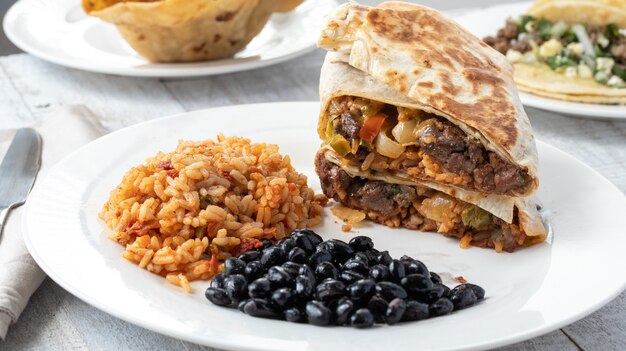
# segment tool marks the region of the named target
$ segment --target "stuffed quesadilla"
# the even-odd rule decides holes
[[[321,73],[320,84],[321,108],[317,131],[324,142],[316,157],[316,168],[325,194],[349,207],[363,211],[370,220],[390,226],[441,232],[445,235],[460,238],[463,246],[473,245],[507,251],[543,241],[547,233],[530,197],[538,187],[536,149],[530,125],[521,105],[513,82],[511,66],[501,55],[434,10],[422,6],[395,2],[387,2],[373,8],[351,3],[341,6],[322,33],[319,45],[329,51]]]
[[[626,104],[626,0],[538,0],[522,16],[507,19],[504,27],[498,31],[496,35],[485,37],[484,41],[505,55],[515,65],[515,80],[520,90],[547,97],[570,101],[605,104]]]

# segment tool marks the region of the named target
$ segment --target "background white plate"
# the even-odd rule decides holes
[[[506,4],[473,10],[453,18],[457,22],[481,39],[489,35],[495,35],[498,30],[504,26],[507,18],[516,16],[524,13],[531,6],[532,2],[523,2],[519,3]],[[519,93],[520,97],[524,105],[574,116],[601,119],[611,119],[626,120],[626,106],[612,105],[605,105],[582,103],[570,102],[547,98],[525,93]]]
[[[21,49],[36,56],[54,63],[82,70],[128,76],[149,77],[184,77],[214,75],[263,67],[289,60],[313,50],[325,15],[338,5],[334,0],[307,0],[292,12],[285,14],[274,14],[261,33],[242,51],[236,54],[233,58],[192,63],[153,64],[140,57],[124,40],[113,25],[91,16],[87,16],[82,9],[79,0],[19,0],[5,15],[3,28],[8,38]]]
[[[326,238],[334,237],[347,240],[358,234],[371,236],[379,249],[387,249],[395,256],[406,254],[421,259],[435,272],[443,273],[445,277],[461,276],[486,288],[488,298],[477,306],[445,317],[388,327],[378,327],[368,330],[334,327],[325,328],[252,318],[233,310],[216,307],[206,301],[203,294],[208,282],[192,282],[194,294],[184,294],[181,289],[121,258],[122,247],[107,238],[107,229],[96,216],[110,191],[117,185],[126,171],[160,150],[172,150],[180,138],[195,140],[214,138],[218,132],[249,137],[256,142],[279,143],[282,153],[291,155],[295,168],[309,176],[309,184],[319,190],[319,182],[314,173],[313,156],[320,143],[315,130],[318,103],[283,103],[235,106],[198,111],[133,126],[105,136],[78,150],[56,166],[38,183],[27,203],[24,219],[24,235],[29,251],[48,275],[72,294],[113,315],[146,328],[197,343],[226,348],[280,350],[318,350],[471,349],[501,346],[548,332],[585,316],[615,297],[625,288],[626,238],[623,231],[626,226],[626,199],[620,191],[599,174],[562,152],[544,143],[539,143],[541,186],[538,197],[549,212],[555,240],[511,254],[478,248],[460,249],[457,241],[442,236],[366,223],[351,233],[343,233],[328,210],[323,225],[315,229]]]

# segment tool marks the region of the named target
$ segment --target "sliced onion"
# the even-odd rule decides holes
[[[380,154],[394,159],[399,157],[404,151],[405,147],[389,138],[383,130],[378,135],[375,140],[376,151]]]
[[[582,55],[582,58],[585,62],[590,68],[595,69],[595,61],[594,59],[596,55],[592,42],[584,26],[580,24],[576,24],[571,27],[572,30],[576,35],[579,41],[583,46],[584,51],[584,55]]]
[[[413,132],[418,122],[414,120],[409,120],[411,121],[399,122],[392,130],[392,134],[398,143],[405,145],[416,141],[414,135],[413,137]]]

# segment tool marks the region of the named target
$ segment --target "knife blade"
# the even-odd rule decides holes
[[[24,203],[33,185],[40,167],[41,161],[41,146],[42,142],[38,133],[33,128],[22,128],[17,131],[11,144],[0,165],[0,236],[4,222],[9,210]]]

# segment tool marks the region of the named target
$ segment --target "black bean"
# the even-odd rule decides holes
[[[287,253],[291,251],[292,249],[296,247],[296,241],[293,239],[289,237],[288,237],[281,239],[276,245],[282,248],[285,253]]]
[[[312,231],[310,230],[295,230],[291,232],[290,237],[295,240],[297,246],[301,248],[308,253],[314,252],[317,245],[323,241],[321,237]]]
[[[248,301],[250,299],[245,299],[247,300],[243,300],[238,303],[237,309],[241,312],[245,313],[244,310],[245,305]]]
[[[370,266],[377,264],[378,264],[378,257],[379,253],[377,250],[373,249],[372,250],[368,250],[360,252],[366,257],[367,257],[369,267]]]
[[[302,266],[303,265],[294,262],[288,261],[284,263],[283,262],[282,266],[292,278],[295,278],[298,274],[299,276],[299,271]]]
[[[371,312],[374,316],[375,322],[383,322],[384,317],[386,313],[388,306],[388,302],[380,296],[374,295],[367,304],[367,307]]]
[[[234,302],[238,302],[248,297],[248,284],[246,279],[243,275],[239,274],[235,274],[226,277],[224,283],[224,288],[228,294],[229,298]]]
[[[369,300],[375,292],[376,288],[376,282],[372,279],[361,279],[349,285],[346,289],[348,297],[354,300]]]
[[[306,263],[308,260],[308,256],[306,252],[301,248],[300,247],[296,247],[289,251],[287,258],[288,260],[293,262],[300,263]]]
[[[339,280],[331,279],[327,279],[317,285],[315,292],[316,300],[324,302],[329,302],[333,300],[339,299],[340,297],[345,296],[345,284]]]
[[[430,278],[434,285],[435,284],[442,284],[442,280],[438,273],[432,272],[430,272]]]
[[[251,298],[265,298],[270,296],[271,292],[271,283],[267,278],[263,277],[255,280],[251,282],[248,286],[248,293]]]
[[[377,282],[384,281],[389,279],[390,274],[388,266],[380,264],[377,264],[370,268],[369,273],[369,277],[371,278]]]
[[[422,298],[427,291],[433,287],[433,284],[429,277],[419,274],[409,274],[402,279],[401,282],[402,287],[407,291],[407,293],[413,297],[418,297]]]
[[[320,301],[313,300],[311,301],[307,302],[305,309],[308,320],[310,324],[321,326],[329,325],[333,313]]]
[[[456,287],[451,290],[451,295],[450,300],[453,304],[455,310],[458,310],[466,308],[475,304],[478,300],[472,288],[465,285],[460,285]]]
[[[333,261],[333,257],[329,251],[323,250],[319,250],[311,255],[309,258],[308,262],[309,266],[314,267],[318,265],[322,262],[331,262]]]
[[[444,289],[440,284],[435,284],[437,285],[433,285],[433,287],[422,292],[420,294],[421,299],[425,301],[430,303],[435,301],[442,297],[443,297]]]
[[[301,323],[305,321],[306,317],[305,313],[301,310],[297,308],[291,308],[284,311],[284,315],[286,320],[290,322],[299,323]]]
[[[350,260],[346,261],[342,268],[342,270],[347,271],[353,271],[358,273],[362,275],[368,275],[369,273],[369,267],[367,262],[363,262],[362,260],[354,259],[348,259]]]
[[[388,325],[392,325],[398,323],[402,318],[406,310],[406,303],[403,299],[397,298],[390,301],[385,316],[385,321]]]
[[[283,263],[285,259],[285,253],[282,248],[276,246],[272,246],[263,250],[263,254],[260,261],[264,268],[268,269],[273,266],[279,265]]]
[[[253,261],[249,263],[248,263],[244,271],[244,274],[248,280],[249,281],[251,281],[261,276],[264,272],[264,270],[260,262],[261,261]]]
[[[283,267],[279,266],[274,266],[268,269],[267,277],[272,285],[273,288],[276,288],[288,286],[293,282],[293,280],[290,274]]]
[[[216,305],[221,306],[229,306],[232,302],[226,290],[221,288],[209,287],[205,293],[206,298],[211,302]]]
[[[440,316],[448,314],[452,312],[454,308],[453,304],[449,299],[445,298],[441,298],[429,305],[429,312],[430,316]]]
[[[238,258],[243,261],[247,263],[258,260],[262,257],[262,252],[255,250],[250,250],[252,251],[247,251],[239,255]]]
[[[469,283],[464,283],[466,284],[462,284],[472,289],[478,300],[482,300],[485,296],[485,290],[481,287],[477,285]]]
[[[388,251],[383,251],[379,253],[376,260],[377,262],[377,264],[381,264],[387,266],[390,264],[393,259],[389,253]]]
[[[405,261],[406,274],[421,274],[425,276],[430,277],[430,274],[426,266],[420,261],[416,260],[411,260],[413,261]]]
[[[372,239],[368,237],[364,236],[359,236],[352,238],[349,242],[349,244],[355,252],[368,250],[373,248],[374,246]]]
[[[402,278],[404,278],[406,274],[405,267],[404,263],[399,260],[392,260],[392,261],[389,265],[390,276],[390,280],[394,282],[399,283],[401,282]]]
[[[442,296],[443,297],[450,298],[451,294],[451,289],[447,286],[443,284],[441,284],[437,285],[444,289]]]
[[[354,254],[350,260],[357,260],[361,261],[369,266],[369,262],[370,263],[368,255],[363,252],[358,252]]]
[[[367,328],[373,326],[374,322],[374,317],[372,313],[368,308],[362,308],[355,311],[350,318],[350,326],[357,328]]]
[[[415,300],[406,300],[406,309],[402,319],[402,321],[415,321],[425,319],[429,317],[429,305]]]
[[[354,249],[346,243],[340,240],[333,239],[331,240],[325,241],[317,245],[317,250],[325,250],[330,252],[334,258],[335,262],[340,263],[344,262],[354,254]]]
[[[396,298],[404,299],[408,297],[406,290],[401,286],[395,283],[391,282],[383,281],[385,282],[378,282],[376,285],[376,293],[382,297],[387,301],[390,301]]]
[[[295,304],[296,300],[296,296],[293,290],[289,288],[279,288],[273,292],[271,297],[272,305],[281,310],[283,310],[291,307]]]
[[[215,288],[223,288],[224,286],[223,284],[226,277],[227,276],[223,273],[219,273],[212,277],[209,286]]]
[[[307,265],[302,265],[302,266],[299,271],[299,275],[303,275],[308,277],[315,286],[316,281],[316,277],[314,271]]]
[[[339,276],[339,280],[343,281],[346,284],[351,284],[359,280],[366,278],[365,276],[356,272],[352,271],[342,271]]]
[[[342,325],[346,323],[350,314],[353,310],[355,306],[354,305],[353,301],[346,297],[344,297],[337,301],[337,305],[335,309],[335,315],[336,319],[335,321],[338,325]]]
[[[295,280],[295,290],[296,294],[302,298],[306,298],[310,297],[313,293],[315,289],[315,281],[310,279],[307,275],[299,275]]]
[[[243,307],[243,311],[247,314],[254,317],[265,318],[280,318],[281,316],[278,312],[272,309],[268,301],[261,299],[250,299],[246,301]]]
[[[327,278],[337,279],[339,274],[339,272],[337,268],[330,262],[322,262],[316,267],[315,272],[315,274],[318,281],[321,281]]]

